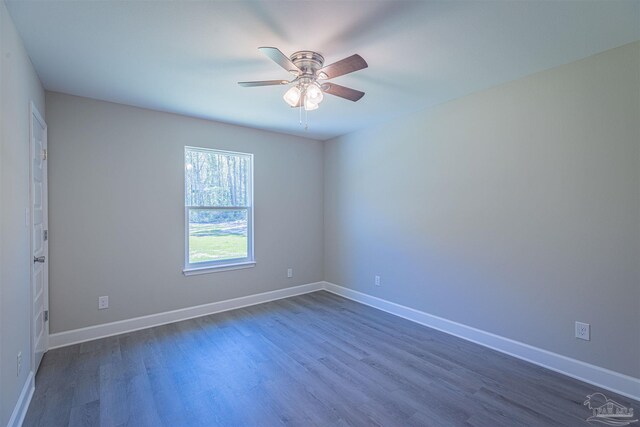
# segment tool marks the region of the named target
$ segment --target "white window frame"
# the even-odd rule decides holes
[[[200,147],[185,146],[183,156],[183,165],[186,165],[186,155],[187,151],[198,151],[219,154],[244,156],[249,158],[248,185],[247,197],[248,201],[248,206],[186,206],[186,199],[187,184],[185,167],[183,176],[184,188],[183,200],[184,210],[185,238],[184,268],[183,272],[186,276],[254,267],[256,263],[254,256],[254,227],[253,222],[254,214],[253,209],[254,205],[253,200],[253,164],[254,158],[252,153],[248,153],[231,151]],[[246,210],[247,214],[247,257],[195,263],[189,263],[189,212],[196,209],[201,210]]]

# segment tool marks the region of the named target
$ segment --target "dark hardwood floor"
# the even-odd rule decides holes
[[[599,390],[595,387],[323,291],[58,349],[46,353],[36,379],[36,389],[24,426],[282,426],[361,426],[365,425],[402,426],[585,426],[590,412],[583,403],[587,395]],[[609,397],[640,412],[640,404],[604,390]]]

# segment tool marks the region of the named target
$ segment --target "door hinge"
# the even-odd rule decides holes
[[[45,310],[44,313],[44,322],[47,322],[49,319],[49,310]]]
[[[48,150],[44,149],[42,151],[42,160],[46,160],[47,158],[47,151]]]
[[[43,241],[47,241],[48,239],[48,230],[44,230],[43,233]]]

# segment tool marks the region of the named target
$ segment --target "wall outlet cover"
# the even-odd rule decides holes
[[[589,341],[590,339],[590,324],[575,321],[575,336],[576,338]]]
[[[107,296],[100,296],[98,299],[98,309],[107,309],[109,306],[109,297]]]

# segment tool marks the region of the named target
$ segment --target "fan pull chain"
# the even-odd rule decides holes
[[[307,131],[308,131],[308,112],[305,108],[305,125],[304,130]]]

